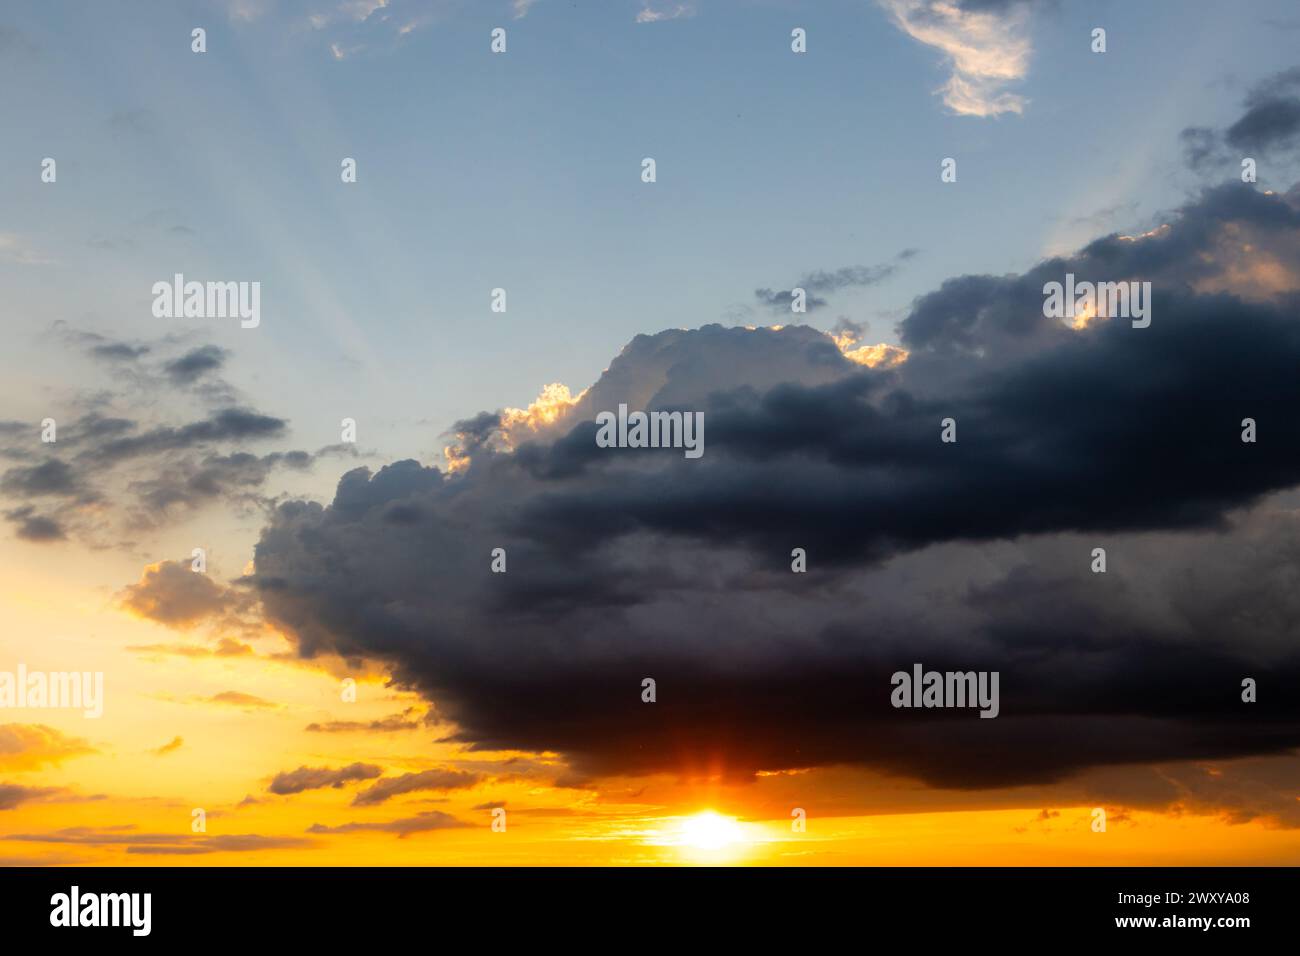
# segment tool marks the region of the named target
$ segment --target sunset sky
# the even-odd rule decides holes
[[[19,3],[0,10],[0,316],[0,671],[103,672],[103,717],[60,708],[0,708],[0,863],[7,865],[1240,865],[1300,863],[1300,24],[1292,0],[1085,3],[1074,0],[383,0]],[[913,666],[1001,673],[1000,716],[890,708],[890,675]],[[596,447],[595,416],[620,407],[703,411],[706,454]],[[1152,324],[1045,318],[1042,287],[1065,278],[1152,282]],[[155,317],[152,285],[186,279],[260,282],[262,319]],[[793,287],[808,290],[808,312],[791,313]],[[939,442],[948,415],[960,440]]]

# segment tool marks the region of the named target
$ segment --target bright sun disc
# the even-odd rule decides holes
[[[702,850],[717,850],[741,841],[743,837],[736,820],[711,811],[704,811],[683,819],[681,823],[682,843]]]

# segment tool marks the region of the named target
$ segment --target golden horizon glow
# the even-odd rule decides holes
[[[1285,865],[1300,862],[1300,833],[1264,816],[1241,822],[1230,809],[1187,798],[1145,809],[1107,801],[1108,833],[1091,832],[1090,804],[1070,785],[966,793],[933,789],[861,768],[805,767],[735,781],[662,773],[648,777],[595,779],[576,789],[561,782],[570,772],[561,754],[477,751],[447,741],[455,726],[423,724],[430,702],[388,686],[384,669],[369,661],[359,670],[294,657],[284,636],[269,632],[247,637],[254,653],[222,655],[222,628],[179,631],[129,613],[118,600],[120,582],[139,579],[142,565],[125,556],[51,552],[34,552],[0,583],[0,653],[31,668],[61,670],[70,651],[81,668],[107,673],[104,716],[94,721],[65,710],[0,710],[0,784],[29,789],[35,796],[0,812],[0,861],[10,864],[233,866],[238,865],[887,865]],[[269,792],[272,779],[300,767],[339,768],[358,763],[376,766],[383,780],[444,766],[475,775],[473,785],[447,791],[415,791],[369,806],[354,803],[370,780],[282,795]],[[1233,768],[1250,762],[1213,761],[1183,769],[1195,786],[1232,786]],[[432,810],[449,815],[456,827],[420,830],[417,822]],[[357,702],[340,701],[339,680],[348,673],[357,677]],[[507,831],[492,832],[490,807],[499,804],[507,810]],[[217,548],[233,572],[247,566],[243,553]],[[791,830],[793,807],[807,807],[806,831]],[[190,829],[195,807],[207,812],[206,833]],[[237,707],[232,692],[276,705]],[[61,655],[30,636],[57,635]],[[392,729],[367,728],[406,713]]]

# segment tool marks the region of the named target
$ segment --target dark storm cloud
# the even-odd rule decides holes
[[[911,356],[898,368],[863,369],[813,329],[672,331],[635,339],[559,424],[508,451],[493,444],[491,418],[477,420],[478,450],[465,473],[450,477],[412,461],[344,474],[332,506],[295,502],[281,506],[256,547],[257,580],[269,620],[296,637],[302,655],[333,652],[388,661],[399,683],[420,690],[458,730],[448,739],[476,749],[560,752],[578,774],[653,772],[752,774],[755,770],[858,763],[953,788],[1051,781],[1100,765],[1281,753],[1300,744],[1300,700],[1276,689],[1300,686],[1300,656],[1289,641],[1300,609],[1268,569],[1295,563],[1296,510],[1266,503],[1300,484],[1300,325],[1295,284],[1271,289],[1251,278],[1263,255],[1286,276],[1300,276],[1300,200],[1230,185],[1203,193],[1160,228],[1135,238],[1111,235],[1022,275],[957,277],[917,300],[898,331]],[[1118,318],[1075,330],[1043,315],[1043,284],[1072,272],[1081,280],[1153,282],[1152,325],[1141,330]],[[707,453],[695,462],[669,450],[598,449],[593,413],[618,406],[703,410]],[[917,662],[930,669],[1000,671],[1001,717],[984,721],[968,710],[893,710],[890,675]],[[1244,706],[1239,681],[1248,675],[1275,692]],[[1089,573],[1091,547],[1111,548],[1111,572]],[[809,574],[789,572],[793,547],[807,549]],[[1260,442],[1239,440],[1245,417],[1259,422]],[[507,550],[508,573],[491,573],[490,551]],[[942,418],[956,419],[958,442],[940,442]],[[657,680],[657,703],[641,702],[643,678]]]
[[[378,766],[357,762],[339,769],[317,768],[302,766],[295,770],[277,774],[268,787],[268,791],[280,795],[289,795],[326,787],[341,788],[345,783],[372,779],[382,775],[382,769]]]

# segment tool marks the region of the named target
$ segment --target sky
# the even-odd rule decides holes
[[[1296,652],[1300,324],[1300,17],[1289,2],[1082,3],[1077,0],[560,0],[81,3],[8,3],[0,14],[0,322],[0,671],[102,673],[104,711],[0,705],[0,861],[8,865],[480,864],[1027,865],[1286,864],[1300,862],[1300,654]],[[1000,714],[893,708],[890,676],[915,664],[1000,674]],[[597,416],[624,406],[702,415],[705,452],[599,447]],[[1093,313],[1065,323],[1044,313],[1045,283],[1150,282],[1151,326]],[[185,279],[259,283],[260,318],[159,316],[154,284]]]

